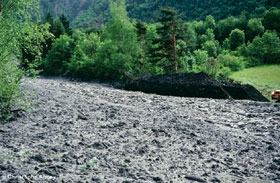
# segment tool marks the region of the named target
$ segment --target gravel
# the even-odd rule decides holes
[[[103,182],[139,183],[150,182],[184,182],[259,183],[280,183],[280,104],[265,102],[192,98],[165,96],[126,91],[115,89],[108,84],[76,82],[58,78],[40,78],[32,81],[25,81],[21,87],[30,90],[34,90],[34,94],[29,96],[29,100],[34,102],[30,112],[23,114],[14,121],[0,125],[0,182],[29,182],[66,182]]]

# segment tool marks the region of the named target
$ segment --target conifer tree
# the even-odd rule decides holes
[[[72,35],[73,32],[70,26],[70,23],[66,16],[63,14],[59,17],[59,19],[61,22],[65,30],[65,33],[69,35]]]
[[[147,30],[146,26],[142,23],[143,22],[137,21],[136,25],[137,31],[138,40],[141,44],[142,50],[141,58],[142,56],[142,62],[143,66],[145,64],[145,60],[146,54],[145,55],[146,45],[146,36]]]
[[[182,39],[183,38],[182,33],[182,22],[176,10],[172,9],[174,8],[166,7],[168,8],[162,8],[160,11],[160,16],[158,19],[161,24],[161,26],[157,28],[157,32],[160,38],[154,41],[159,45],[157,49],[155,51],[157,52],[153,55],[155,56],[155,61],[160,61],[165,60],[168,62],[173,62],[173,66],[169,63],[165,63],[165,68],[164,68],[166,72],[178,72],[177,53],[176,44],[178,39]],[[173,67],[174,69],[171,68]]]

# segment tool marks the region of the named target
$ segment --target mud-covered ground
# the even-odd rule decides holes
[[[30,97],[34,102],[30,112],[23,115],[10,123],[0,125],[0,182],[30,183],[45,182],[63,182],[67,183],[90,182],[118,182],[122,183],[161,182],[187,182],[258,183],[280,183],[280,104],[245,101],[221,100],[194,98],[186,98],[163,96],[118,90],[104,84],[92,83],[71,82],[63,79],[45,79],[41,78],[33,81],[24,81],[23,88],[35,90],[34,94]]]

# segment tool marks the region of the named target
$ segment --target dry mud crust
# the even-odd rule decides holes
[[[280,104],[249,101],[218,100],[212,99],[172,97],[119,90],[106,85],[95,83],[70,82],[62,79],[39,79],[24,82],[23,88],[36,91],[34,95],[30,95],[29,99],[35,102],[30,112],[13,122],[0,125],[0,182],[23,182],[74,182],[119,182],[123,183],[178,182],[194,183],[198,182],[247,183],[278,183],[280,179],[280,123]]]
[[[170,96],[191,97],[209,98],[218,99],[226,99],[231,98],[239,100],[241,99],[268,102],[268,100],[258,91],[254,87],[250,85],[244,85],[232,83],[223,84],[213,78],[205,73],[201,72],[202,73],[186,73],[163,75],[149,76],[145,76],[137,80],[131,82],[125,85],[124,89],[131,91],[141,91],[147,93],[153,93],[157,94]]]

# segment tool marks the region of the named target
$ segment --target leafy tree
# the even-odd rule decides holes
[[[45,73],[52,75],[61,75],[65,74],[67,70],[67,66],[70,61],[73,51],[75,47],[75,44],[73,39],[66,35],[62,35],[55,41],[45,60],[44,61],[44,69]]]
[[[237,28],[242,30],[242,26],[244,28],[242,25],[241,20],[237,17],[232,17],[232,16],[227,18],[223,20],[222,20],[217,23],[217,28],[215,30],[216,39],[221,43],[227,38],[228,38],[232,30],[236,29]]]
[[[239,46],[243,45],[245,42],[245,35],[244,31],[238,29],[234,29],[230,34],[229,38],[229,42],[232,50],[234,50]]]
[[[221,70],[222,66],[217,60],[212,57],[210,57],[205,63],[201,65],[201,71],[202,71],[216,78],[217,78],[220,70]]]
[[[215,39],[215,36],[213,32],[213,29],[208,28],[206,31],[206,33],[200,36],[199,40],[199,44],[201,45],[207,41],[213,41],[214,43]]]
[[[12,106],[16,105],[23,105],[23,93],[19,90],[22,80],[21,80],[25,73],[18,67],[19,63],[17,56],[21,55],[20,44],[21,46],[21,39],[24,35],[25,31],[22,30],[29,28],[30,33],[36,34],[36,30],[33,30],[28,23],[31,19],[30,12],[37,8],[35,7],[36,1],[34,0],[1,0],[0,7],[0,119],[7,118]],[[33,49],[37,51],[37,45],[33,45]],[[30,41],[27,36],[27,42]]]
[[[267,31],[261,36],[263,37],[257,36],[253,41],[253,42],[248,44],[247,52],[248,52],[246,56],[248,57],[250,62],[249,65],[254,66],[254,65],[265,64],[273,64],[280,63],[280,38],[278,37],[276,32],[271,32]]]
[[[206,42],[202,44],[202,49],[206,51],[207,51],[208,55],[211,57],[217,57],[218,53],[218,49],[219,49],[217,46],[216,42],[214,41],[209,40],[211,41],[206,41]]]
[[[194,53],[194,57],[195,59],[197,64],[200,65],[201,65],[207,62],[208,60],[208,55],[207,51],[201,50],[195,50]]]
[[[103,39],[105,40],[103,44],[101,44],[97,52],[97,64],[99,75],[105,79],[125,79],[129,77],[133,77],[135,71],[137,72],[136,66],[138,65],[137,61],[139,50],[137,42],[137,36],[135,28],[129,19],[127,15],[125,1],[121,0],[117,3],[110,1],[110,8],[112,17],[111,21],[107,23],[104,31],[102,35]]]
[[[82,79],[84,80],[88,80],[92,79],[96,77],[95,68],[96,53],[101,43],[100,38],[100,36],[94,33],[91,33],[87,38],[83,38],[83,36],[80,36],[80,37],[76,43],[77,44],[71,57],[70,62],[67,66],[66,76],[67,75],[73,77],[77,77]],[[77,31],[75,31],[73,35],[77,38]]]
[[[216,23],[214,17],[210,15],[208,15],[205,20],[204,25],[205,23],[205,28],[207,29],[211,28],[210,29],[214,30],[216,27]]]
[[[22,30],[23,34],[24,32],[24,37],[20,37],[20,47],[22,55],[21,54],[21,59],[20,66],[26,71],[30,70],[31,69],[34,71],[40,67],[42,63],[41,62],[42,53],[44,49],[46,46],[46,41],[50,39],[52,39],[52,34],[48,31],[49,25],[47,24],[43,24],[29,23],[29,26],[25,26]],[[36,34],[33,34],[35,30]]]
[[[273,30],[278,31],[276,32],[280,33],[280,26],[279,21],[280,23],[280,9],[272,8],[272,9],[265,11],[264,15],[263,16],[263,24],[266,29]]]
[[[193,26],[193,24],[189,23],[184,23],[183,28],[183,40],[186,44],[187,48],[186,49],[191,52],[192,52],[196,49],[197,45],[197,36],[195,30]]]
[[[255,18],[251,19],[250,19],[248,23],[248,27],[249,29],[247,34],[245,35],[249,38],[246,38],[251,41],[257,36],[259,36],[263,34],[264,32],[264,26],[262,24],[261,19]]]

